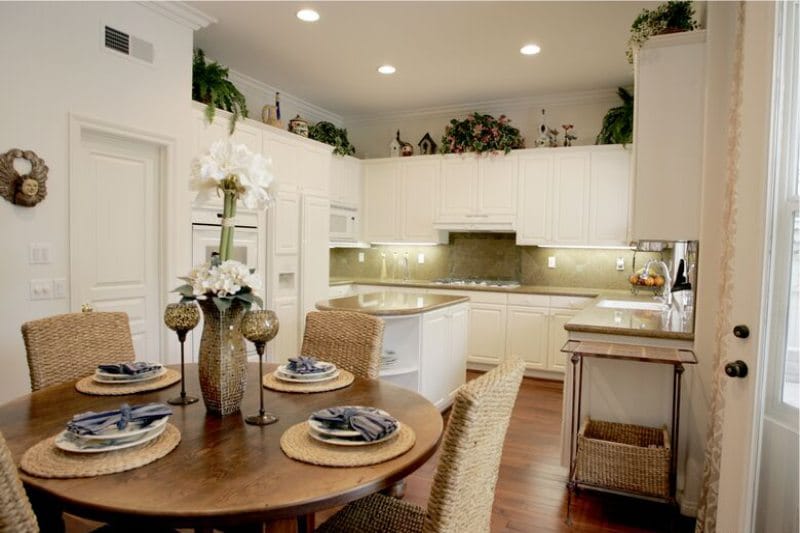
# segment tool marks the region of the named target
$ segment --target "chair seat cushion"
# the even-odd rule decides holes
[[[316,530],[319,533],[389,533],[418,533],[422,531],[425,514],[425,509],[401,500],[380,494],[373,494],[349,504],[331,517]]]

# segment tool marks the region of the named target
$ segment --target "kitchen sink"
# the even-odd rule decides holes
[[[647,301],[611,300],[603,299],[595,306],[601,308],[625,309],[634,310],[663,311],[669,310],[669,306],[665,304],[657,302]]]

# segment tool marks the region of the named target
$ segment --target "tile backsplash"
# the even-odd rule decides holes
[[[543,248],[532,246],[516,246],[514,234],[482,233],[450,233],[449,244],[437,246],[378,246],[368,249],[352,249],[340,248],[330,249],[330,276],[338,278],[380,279],[385,266],[385,279],[403,279],[402,257],[408,255],[408,280],[430,280],[443,277],[478,278],[517,280],[526,285],[623,289],[628,289],[628,278],[633,271],[634,252],[630,250]],[[647,260],[660,258],[660,254],[636,252],[636,269],[641,268]],[[616,258],[622,258],[625,267],[622,271],[616,271]],[[556,268],[548,268],[548,257],[555,257]],[[424,264],[418,264],[418,254],[424,254]],[[364,263],[358,262],[358,253],[364,253]]]

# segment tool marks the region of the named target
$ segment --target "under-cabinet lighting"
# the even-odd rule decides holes
[[[441,243],[433,242],[390,242],[386,241],[380,242],[373,242],[369,243],[373,245],[384,246],[437,246]]]
[[[534,55],[539,54],[541,50],[540,46],[531,43],[523,46],[520,50],[520,53],[524,55]]]
[[[536,245],[541,248],[582,249],[595,249],[618,250],[634,250],[637,248],[634,246],[621,246],[599,245]]]
[[[388,75],[392,74],[396,72],[396,68],[394,66],[387,64],[378,67],[377,71],[382,74],[387,75]]]
[[[320,17],[319,13],[312,9],[302,9],[296,13],[297,18],[305,22],[314,22],[318,21]]]

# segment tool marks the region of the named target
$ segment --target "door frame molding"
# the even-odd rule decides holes
[[[176,224],[170,223],[168,207],[178,200],[177,195],[169,186],[172,181],[171,177],[179,175],[176,171],[177,139],[172,137],[133,127],[73,113],[68,113],[68,175],[67,179],[68,197],[68,250],[69,260],[68,265],[69,281],[68,308],[73,312],[79,310],[77,288],[74,277],[79,252],[76,245],[77,229],[76,214],[72,205],[76,201],[74,184],[79,170],[79,164],[82,132],[86,130],[152,144],[158,147],[160,154],[160,174],[156,189],[159,201],[158,212],[159,239],[158,246],[158,308],[163,309],[167,303],[169,290],[168,282],[171,278],[169,250],[177,250],[178,236]],[[158,328],[157,335],[162,360],[168,353],[167,338],[163,328]]]

